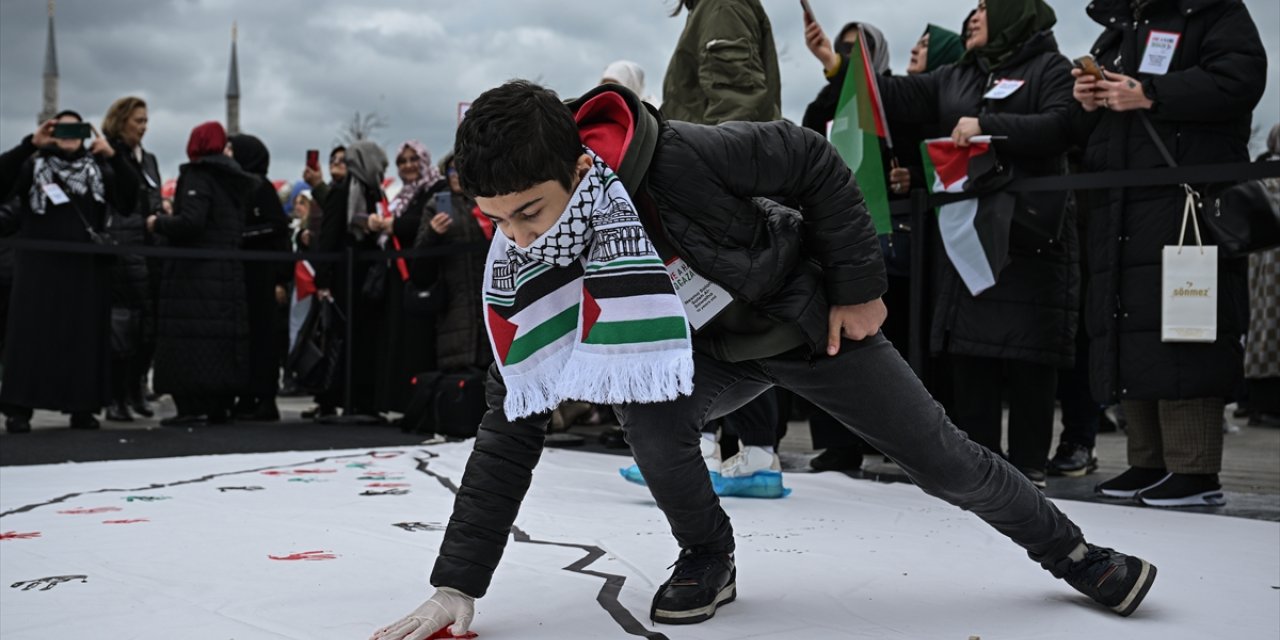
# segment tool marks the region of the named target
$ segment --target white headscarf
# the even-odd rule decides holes
[[[625,60],[620,60],[612,63],[602,72],[601,83],[610,82],[624,86],[644,101],[654,105],[658,104],[656,97],[645,95],[645,75],[643,69],[637,63]]]

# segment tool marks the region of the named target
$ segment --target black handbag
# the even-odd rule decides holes
[[[301,390],[312,393],[322,393],[333,388],[340,376],[345,344],[345,319],[332,301],[313,298],[312,305],[300,330],[298,338],[286,361],[286,369],[293,374],[295,383]]]
[[[424,318],[438,316],[447,308],[448,292],[443,278],[438,278],[433,284],[425,288],[417,286],[412,279],[405,282],[403,309],[407,315]]]
[[[1222,255],[1228,258],[1235,258],[1280,246],[1280,211],[1271,200],[1259,181],[1246,181],[1232,186],[1219,193],[1213,200],[1212,207],[1201,216],[1209,234],[1219,247]],[[1178,166],[1146,115],[1140,111],[1139,118],[1165,161],[1172,169]]]

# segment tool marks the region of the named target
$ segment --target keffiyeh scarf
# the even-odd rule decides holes
[[[89,196],[99,203],[105,203],[104,185],[101,172],[92,155],[86,153],[70,160],[54,155],[37,157],[34,164],[33,179],[34,184],[29,195],[29,202],[32,213],[43,216],[48,199],[44,190],[46,185],[57,185],[65,191],[69,190],[68,196]]]
[[[606,404],[663,402],[693,392],[693,364],[690,331],[682,303],[673,290],[670,276],[647,236],[629,195],[614,172],[588,149],[593,164],[555,225],[526,248],[520,249],[502,233],[495,234],[486,262],[484,293],[488,334],[507,392],[504,408],[509,420],[551,410],[568,399]]]

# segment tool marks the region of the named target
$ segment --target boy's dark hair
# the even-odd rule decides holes
[[[345,154],[346,150],[346,147],[342,145],[338,145],[332,149],[329,155],[329,161],[331,164],[339,153]]]
[[[464,191],[473,197],[493,197],[524,191],[537,184],[553,180],[572,191],[575,164],[584,151],[572,112],[553,91],[524,80],[514,80],[484,93],[475,100],[458,129],[454,149],[454,162]]]

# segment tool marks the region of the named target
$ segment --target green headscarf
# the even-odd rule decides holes
[[[966,51],[960,61],[970,63],[982,60],[988,69],[994,70],[1019,51],[1033,35],[1051,29],[1056,23],[1056,13],[1042,0],[984,0],[987,7],[987,23],[988,43],[976,49]]]
[[[926,72],[957,61],[961,58],[965,51],[963,42],[959,34],[933,24],[928,24],[925,33],[929,35],[929,42],[926,61]]]

